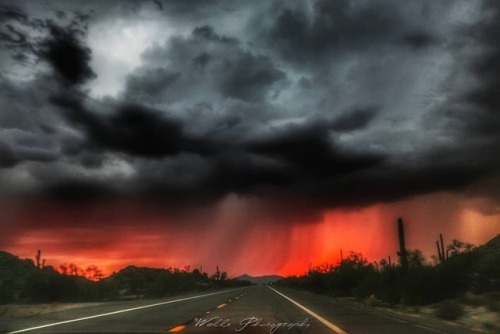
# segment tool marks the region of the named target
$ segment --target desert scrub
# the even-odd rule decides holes
[[[485,294],[486,300],[485,304],[486,304],[487,309],[493,312],[495,312],[500,313],[500,292],[492,292]]]
[[[436,316],[442,319],[449,320],[455,320],[463,316],[465,313],[464,307],[458,301],[454,300],[447,300],[438,304],[435,313]]]
[[[372,294],[367,298],[365,300],[365,304],[372,307],[377,307],[381,306],[382,302],[381,300],[376,297],[376,296]]]
[[[492,323],[483,323],[483,327],[486,329],[488,333],[500,333],[500,326],[497,325]]]
[[[500,301],[494,300],[489,300],[486,304],[488,310],[499,313],[500,311]]]
[[[486,300],[485,296],[472,293],[469,292],[459,297],[459,301],[463,304],[470,306],[482,306],[486,304]]]

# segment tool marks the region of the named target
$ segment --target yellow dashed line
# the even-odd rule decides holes
[[[179,332],[186,328],[186,326],[184,325],[181,325],[177,326],[169,330],[169,332]]]
[[[218,307],[217,305],[217,309],[219,309],[224,307],[228,304],[224,303],[222,305],[221,303]]]

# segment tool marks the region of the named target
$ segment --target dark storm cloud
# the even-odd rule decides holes
[[[336,1],[321,0],[311,3],[312,10],[308,13],[304,8],[293,8],[279,5],[271,9],[273,18],[269,31],[264,32],[271,49],[276,48],[284,58],[295,62],[313,64],[324,57],[336,56],[343,53],[376,46],[387,43],[403,25],[397,7],[385,2],[354,2],[346,0]]]
[[[375,116],[377,112],[377,107],[367,107],[361,108],[359,107],[352,110],[344,113],[339,116],[331,123],[330,128],[337,131],[351,131],[365,128]]]
[[[25,162],[50,163],[59,159],[62,155],[58,149],[59,141],[56,123],[61,119],[46,106],[46,95],[55,84],[48,82],[43,78],[18,85],[11,82],[0,76],[0,103],[1,107],[0,118],[0,168],[13,168]],[[50,129],[45,124],[53,125]]]
[[[293,177],[285,165],[244,152],[227,151],[209,156],[202,156],[190,154],[186,154],[159,161],[140,161],[135,165],[139,176],[132,186],[135,194],[152,201],[162,203],[163,205],[188,206],[193,204],[210,203],[225,196],[230,193],[236,193],[240,195],[254,195],[267,192],[269,188],[285,186],[293,181]]]
[[[218,35],[211,26],[204,25],[206,26],[197,27],[193,30],[192,34],[193,36],[207,40],[223,43],[235,44],[239,43],[237,39]]]
[[[497,5],[481,8],[459,0],[450,11],[445,2],[420,2],[324,1],[297,4],[283,1],[246,3],[242,7],[223,1],[90,2],[77,9],[84,13],[94,8],[96,15],[90,18],[67,9],[74,5],[49,1],[52,20],[34,18],[37,10],[26,11],[10,6],[1,7],[0,16],[6,20],[0,31],[0,40],[13,51],[8,55],[19,65],[36,56],[32,77],[19,85],[2,75],[2,103],[6,114],[0,116],[0,166],[6,171],[22,165],[39,186],[40,194],[77,201],[125,196],[173,204],[216,201],[230,194],[256,196],[294,215],[317,217],[318,209],[346,205],[359,206],[440,191],[460,191],[485,177],[498,175],[500,161],[490,153],[498,151],[500,47]],[[87,25],[112,30],[120,19],[146,21],[160,18],[166,33],[162,40],[143,46],[136,67],[123,75],[121,90],[112,97],[91,97],[89,90],[98,74],[96,53],[89,45],[103,45],[102,53],[120,57],[120,51],[89,40]],[[468,5],[473,13],[492,13],[492,18],[468,24],[463,17]],[[467,56],[459,59],[450,50],[458,44]],[[105,31],[92,39],[105,38]],[[457,72],[462,80],[452,80]]]
[[[0,9],[0,13],[3,23],[0,27],[0,42],[11,55],[12,59],[22,64],[36,67],[39,61],[46,62],[53,70],[58,79],[69,85],[81,84],[96,76],[89,64],[91,57],[91,50],[86,46],[84,41],[87,33],[87,22],[91,16],[78,11],[67,13],[63,11],[55,11],[55,16],[42,19],[29,16],[22,7],[2,5]]]
[[[245,54],[235,62],[228,64],[227,73],[220,85],[221,91],[225,96],[248,101],[263,99],[266,93],[266,88],[272,85],[272,84],[285,78],[284,73],[273,67],[271,62],[266,57],[254,57],[249,54]]]
[[[24,161],[29,161],[48,162],[56,160],[58,158],[58,154],[54,152],[38,148],[18,147],[11,147],[8,143],[4,143],[0,141],[0,167],[13,167],[20,163]]]
[[[42,59],[49,63],[54,70],[61,78],[66,83],[72,85],[81,84],[96,76],[89,64],[91,57],[91,50],[82,43],[81,38],[85,36],[85,31],[81,26],[61,27],[49,21],[47,25],[49,32],[49,36],[36,45],[35,53]]]
[[[86,135],[89,147],[98,150],[118,152],[141,157],[161,157],[176,154],[182,152],[206,152],[208,148],[205,143],[190,137],[183,131],[183,124],[179,121],[163,116],[161,112],[144,106],[124,103],[116,106],[114,111],[107,115],[102,115],[89,111],[83,105],[81,100],[59,96],[51,98],[51,102],[64,110],[65,117],[74,125],[82,129]]]
[[[465,187],[481,179],[484,175],[486,168],[477,169],[453,165],[447,166],[424,165],[417,168],[410,166],[390,166],[374,175],[371,172],[353,177],[338,179],[325,183],[323,187],[317,188],[305,188],[303,192],[309,192],[311,196],[318,198],[317,207],[326,207],[331,203],[342,203],[342,205],[356,207],[375,203],[396,201],[414,196],[444,191],[460,191]],[[327,191],[329,186],[337,191]]]
[[[473,106],[472,114],[469,118],[471,122],[469,125],[473,135],[493,135],[497,134],[497,140],[500,141],[500,136],[498,136],[500,123],[500,37],[496,32],[500,27],[500,4],[487,2],[484,6],[490,15],[487,20],[473,26],[467,31],[471,37],[478,41],[483,49],[483,54],[472,61],[471,68],[478,80],[479,86],[472,89],[466,94],[466,98]]]
[[[88,201],[94,201],[98,200],[109,199],[118,194],[114,191],[113,186],[106,182],[101,182],[97,180],[68,179],[64,180],[59,180],[54,183],[48,183],[43,186],[43,196],[49,200],[56,200],[65,203],[80,203]]]
[[[374,167],[383,161],[383,156],[362,152],[358,153],[343,151],[332,142],[328,129],[327,124],[314,124],[310,126],[290,126],[282,132],[278,132],[273,134],[268,137],[257,139],[252,143],[248,145],[248,149],[253,152],[265,155],[285,162],[289,165],[288,169],[298,171],[298,178],[321,179],[355,172],[364,169],[368,169]]]
[[[415,49],[419,49],[428,47],[436,43],[437,41],[435,37],[428,33],[423,31],[415,31],[417,32],[409,33],[401,37],[400,41],[403,45],[407,45]]]

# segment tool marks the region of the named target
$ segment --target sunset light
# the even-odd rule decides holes
[[[500,275],[500,173],[500,2],[459,0],[385,1],[311,0],[199,1],[177,0],[43,0],[2,0],[0,4],[0,333],[110,332],[196,332],[240,329],[254,333],[304,332],[311,333],[426,333],[430,331],[453,333],[445,322],[434,329],[434,321],[381,320],[363,308],[422,310],[417,316],[439,318],[476,331],[498,331]],[[345,320],[346,309],[355,309],[357,315]],[[470,317],[480,311],[482,324]],[[360,308],[348,306],[347,301],[364,305]]]

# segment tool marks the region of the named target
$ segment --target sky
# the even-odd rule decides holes
[[[201,267],[211,273],[217,266],[231,274],[302,274],[311,266],[338,262],[341,253],[360,252],[372,262],[397,254],[397,217],[404,218],[408,248],[421,249],[430,261],[440,232],[448,243],[454,238],[480,245],[500,233],[500,42],[500,5],[493,1],[302,1],[159,0],[155,1],[4,1],[0,5],[0,248],[31,259],[39,248],[49,265],[75,263],[80,266],[97,265],[108,274],[130,264],[158,267]]]

